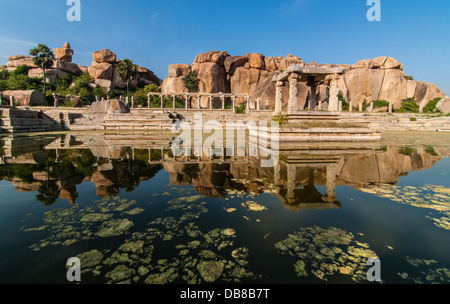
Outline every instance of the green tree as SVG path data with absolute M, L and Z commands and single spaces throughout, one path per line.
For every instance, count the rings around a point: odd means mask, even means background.
M 44 96 L 46 93 L 46 70 L 52 67 L 54 62 L 55 57 L 53 53 L 48 46 L 39 43 L 37 47 L 30 50 L 30 55 L 33 56 L 33 60 L 34 64 L 42 69 L 44 74 L 44 86 L 43 90 Z
M 198 73 L 195 71 L 188 73 L 183 79 L 184 83 L 184 85 L 188 90 L 191 93 L 197 93 L 199 90 L 199 84 Z
M 133 64 L 133 62 L 129 59 L 124 59 L 124 60 L 120 62 L 117 69 L 118 75 L 120 79 L 126 82 L 127 86 L 127 98 L 129 95 L 129 82 L 135 78 L 137 74 L 137 65 Z

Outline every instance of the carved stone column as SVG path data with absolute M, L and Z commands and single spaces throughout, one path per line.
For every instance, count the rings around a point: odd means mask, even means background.
M 333 78 L 332 77 L 330 84 L 330 89 L 329 106 L 328 110 L 331 111 L 339 111 L 340 106 L 339 101 L 338 95 L 339 93 L 337 83 L 337 79 Z
M 298 101 L 297 97 L 298 91 L 297 87 L 298 81 L 298 74 L 294 73 L 291 73 L 289 77 L 289 92 L 288 109 L 288 113 L 294 113 L 298 111 Z
M 282 110 L 282 88 L 284 85 L 285 84 L 281 81 L 277 81 L 276 83 L 276 87 L 275 106 L 275 113 L 276 115 L 281 114 Z

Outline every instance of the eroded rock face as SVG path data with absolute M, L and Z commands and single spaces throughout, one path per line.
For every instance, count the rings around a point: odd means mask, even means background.
M 436 107 L 438 109 L 443 113 L 446 114 L 450 113 L 450 98 L 448 97 L 441 99 L 441 101 L 439 101 Z
M 339 85 L 339 89 L 348 94 L 348 100 L 351 100 L 355 106 L 364 101 L 368 102 L 378 100 L 384 100 L 393 102 L 394 108 L 400 108 L 404 99 L 409 98 L 414 98 L 418 104 L 424 106 L 431 100 L 438 97 L 445 98 L 445 94 L 434 85 L 426 82 L 420 82 L 409 80 L 403 70 L 403 65 L 395 59 L 390 57 L 376 57 L 378 58 L 362 60 L 353 65 L 351 69 L 346 72 L 342 78 L 344 82 Z
M 94 79 L 98 79 L 111 80 L 113 71 L 113 65 L 106 62 L 98 63 L 94 61 L 92 67 L 91 65 L 88 69 L 89 75 Z

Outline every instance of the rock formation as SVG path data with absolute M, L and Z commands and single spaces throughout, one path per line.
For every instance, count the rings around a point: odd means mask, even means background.
M 437 97 L 443 97 L 447 96 L 434 85 L 424 82 L 419 82 L 408 79 L 403 69 L 403 65 L 393 58 L 387 57 L 377 57 L 377 58 L 359 61 L 349 70 L 343 75 L 343 82 L 340 82 L 339 89 L 347 95 L 349 100 L 352 100 L 354 105 L 364 101 L 368 102 L 378 100 L 384 100 L 393 102 L 394 108 L 400 108 L 403 99 L 409 98 L 413 98 L 421 105 L 425 105 L 431 100 Z
M 438 97 L 445 98 L 445 94 L 434 85 L 426 82 L 414 81 L 404 73 L 403 66 L 397 59 L 389 57 L 380 57 L 358 61 L 354 66 L 339 64 L 319 64 L 312 62 L 307 64 L 298 57 L 289 54 L 285 57 L 267 57 L 258 53 L 249 53 L 244 56 L 231 56 L 225 51 L 211 51 L 197 55 L 193 64 L 175 64 L 169 66 L 169 77 L 165 79 L 161 87 L 163 93 L 179 93 L 186 92 L 183 77 L 191 71 L 198 71 L 199 93 L 241 93 L 250 95 L 250 104 L 254 104 L 254 99 L 259 99 L 261 107 L 273 108 L 275 103 L 274 84 L 269 80 L 286 69 L 293 64 L 303 64 L 307 66 L 344 67 L 347 71 L 341 78 L 337 79 L 338 90 L 342 92 L 344 97 L 348 102 L 352 101 L 355 109 L 360 102 L 369 102 L 377 100 L 384 100 L 393 102 L 394 108 L 400 108 L 403 100 L 407 98 L 413 98 L 423 107 L 431 100 Z M 318 101 L 322 101 L 325 110 L 329 96 L 330 78 L 317 86 L 317 95 Z M 305 107 L 307 98 L 310 93 L 306 84 L 301 83 L 298 85 L 300 110 Z M 289 96 L 287 87 L 283 87 L 283 96 Z M 238 104 L 244 101 L 238 100 Z
M 99 85 L 107 89 L 117 89 L 115 88 L 123 89 L 127 87 L 126 82 L 120 79 L 117 72 L 117 67 L 120 62 L 117 58 L 116 54 L 108 49 L 103 49 L 92 53 L 92 55 L 94 60 L 91 66 L 87 68 L 89 74 L 94 81 L 94 83 Z M 138 66 L 137 68 L 138 74 L 136 78 L 131 81 L 130 86 L 137 86 L 139 82 L 144 82 L 144 84 L 154 84 L 159 85 L 163 82 L 153 72 L 144 67 Z
M 72 61 L 72 57 L 74 53 L 74 52 L 71 48 L 69 43 L 67 41 L 62 48 L 56 48 L 53 50 L 55 57 L 56 60 L 59 60 L 71 63 Z
M 11 96 L 14 97 L 15 104 L 19 106 L 45 106 L 47 105 L 47 101 L 44 95 L 40 92 L 33 90 L 16 90 L 12 91 L 5 91 L 1 92 L 1 96 L 6 99 L 9 100 Z

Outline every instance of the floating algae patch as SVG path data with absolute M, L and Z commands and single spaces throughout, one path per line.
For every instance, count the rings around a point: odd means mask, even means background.
M 267 210 L 267 208 L 261 205 L 254 201 L 247 201 L 246 203 L 242 203 L 242 206 L 246 207 L 250 211 L 254 211 L 258 212 L 262 211 Z
M 103 223 L 101 230 L 95 234 L 101 237 L 109 237 L 121 235 L 125 233 L 130 228 L 134 225 L 133 222 L 127 219 L 113 219 L 113 220 Z
M 50 245 L 60 245 L 69 246 L 79 241 L 90 240 L 100 237 L 109 237 L 127 234 L 129 229 L 135 224 L 127 218 L 121 218 L 124 211 L 137 202 L 116 196 L 111 198 L 105 198 L 93 202 L 83 208 L 78 203 L 67 209 L 53 209 L 44 213 L 43 221 L 45 225 L 39 227 L 24 229 L 25 232 L 46 231 L 49 235 L 37 243 L 30 246 L 31 250 L 37 251 Z M 128 212 L 128 215 L 138 214 L 144 210 L 140 208 L 136 208 Z
M 292 267 L 299 277 L 306 277 L 311 274 L 322 280 L 327 281 L 329 277 L 336 274 L 349 275 L 355 283 L 366 280 L 366 263 L 369 258 L 377 258 L 376 253 L 370 249 L 368 244 L 359 242 L 355 239 L 353 234 L 337 228 L 333 227 L 326 229 L 318 227 L 307 227 L 288 235 L 288 238 L 279 242 L 274 245 L 278 252 L 300 258 Z
M 427 215 L 426 217 L 434 222 L 435 226 L 443 229 L 450 230 L 450 188 L 436 185 L 426 185 L 418 187 L 406 186 L 383 185 L 381 186 L 375 186 L 368 188 L 362 188 L 361 191 L 375 195 L 380 197 L 387 198 L 395 202 L 419 208 L 429 209 L 437 212 L 439 214 Z
M 403 273 L 398 272 L 398 276 L 404 280 L 416 284 L 450 284 L 450 269 L 443 267 L 439 267 L 439 262 L 432 259 L 416 259 L 406 256 L 405 259 L 407 263 L 414 267 L 410 273 L 403 272 Z

